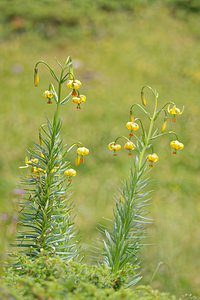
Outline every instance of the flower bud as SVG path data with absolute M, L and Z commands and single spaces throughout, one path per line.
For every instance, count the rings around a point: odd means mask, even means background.
M 130 121 L 133 122 L 134 122 L 134 118 L 132 110 L 130 112 Z
M 146 100 L 144 96 L 144 92 L 142 90 L 141 92 L 141 100 L 143 105 L 146 106 Z
M 39 78 L 38 69 L 36 68 L 34 68 L 34 84 L 37 88 L 39 82 Z
M 164 121 L 162 125 L 161 132 L 164 133 L 166 129 L 167 123 L 167 116 L 166 118 L 165 116 Z
M 77 153 L 76 159 L 76 163 L 75 163 L 77 167 L 80 163 L 80 157 Z
M 69 74 L 70 72 L 69 77 L 70 78 L 68 79 L 73 80 L 74 76 L 73 75 L 73 69 L 72 64 L 69 68 Z

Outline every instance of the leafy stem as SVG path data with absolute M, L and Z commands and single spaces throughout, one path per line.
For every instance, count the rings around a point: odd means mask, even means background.
M 145 140 L 144 146 L 140 154 L 139 159 L 138 172 L 140 172 L 141 167 L 143 159 L 145 152 L 150 140 L 152 132 L 154 122 L 156 114 L 157 108 L 158 96 L 157 92 L 154 92 L 153 89 L 148 86 L 145 86 L 142 88 L 147 87 L 153 92 L 155 99 L 155 103 L 153 115 L 151 118 L 150 125 L 149 124 L 149 129 L 147 137 Z

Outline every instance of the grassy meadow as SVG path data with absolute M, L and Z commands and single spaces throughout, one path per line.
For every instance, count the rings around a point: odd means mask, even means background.
M 13 193 L 19 178 L 28 171 L 19 169 L 24 163 L 26 149 L 32 145 L 33 141 L 38 139 L 38 126 L 45 121 L 45 112 L 51 119 L 54 110 L 41 95 L 48 87 L 50 75 L 42 66 L 39 70 L 40 82 L 36 89 L 33 85 L 33 70 L 35 62 L 41 58 L 57 69 L 56 58 L 63 63 L 69 54 L 74 62 L 76 76 L 83 84 L 81 92 L 87 96 L 87 102 L 82 106 L 82 110 L 77 110 L 74 102 L 62 107 L 61 115 L 63 122 L 62 133 L 64 141 L 69 145 L 76 141 L 80 141 L 90 149 L 90 154 L 85 160 L 85 164 L 75 167 L 75 152 L 70 152 L 69 159 L 73 168 L 77 169 L 78 174 L 73 180 L 73 198 L 75 206 L 76 224 L 81 236 L 83 248 L 86 256 L 85 261 L 91 261 L 92 247 L 100 237 L 96 229 L 98 223 L 105 223 L 103 217 L 112 219 L 113 196 L 118 190 L 122 181 L 127 177 L 132 162 L 126 151 L 121 151 L 115 158 L 106 146 L 119 135 L 127 134 L 125 124 L 129 119 L 129 109 L 132 103 L 140 103 L 140 90 L 143 85 L 147 84 L 157 89 L 160 95 L 159 100 L 160 106 L 167 101 L 174 101 L 180 109 L 185 106 L 184 114 L 179 117 L 174 125 L 169 117 L 167 126 L 176 132 L 186 148 L 175 157 L 169 147 L 170 137 L 161 138 L 155 145 L 154 151 L 158 153 L 160 159 L 151 172 L 152 203 L 150 210 L 150 215 L 154 221 L 148 228 L 149 239 L 141 254 L 142 266 L 143 284 L 149 284 L 158 289 L 178 295 L 189 293 L 200 296 L 200 262 L 199 255 L 200 243 L 199 234 L 200 212 L 199 148 L 200 80 L 200 38 L 199 27 L 200 15 L 181 12 L 173 13 L 166 7 L 159 5 L 136 6 L 135 11 L 96 12 L 92 26 L 82 17 L 79 27 L 62 27 L 58 33 L 55 28 L 49 28 L 49 34 L 41 35 L 37 30 L 28 30 L 24 32 L 15 32 L 7 38 L 1 38 L 0 57 L 0 95 L 0 146 L 0 212 L 9 211 L 17 197 Z M 147 94 L 147 105 L 151 108 L 152 96 Z M 67 87 L 62 90 L 64 96 L 68 91 Z M 138 110 L 137 115 L 144 118 Z M 162 119 L 157 124 L 161 127 Z

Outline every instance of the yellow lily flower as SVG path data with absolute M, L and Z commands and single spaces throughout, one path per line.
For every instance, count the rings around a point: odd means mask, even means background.
M 116 142 L 111 142 L 111 144 L 110 142 L 108 146 L 109 150 L 113 150 L 114 152 L 114 154 L 112 155 L 116 156 L 117 155 L 116 152 L 117 151 L 121 149 L 121 145 L 119 144 L 114 143 Z
M 85 147 L 79 147 L 78 149 L 77 147 L 77 152 L 76 165 L 79 165 L 80 161 L 82 164 L 84 161 L 83 157 L 84 155 L 88 155 L 89 153 L 89 149 L 88 149 Z M 77 157 L 80 156 L 79 158 Z
M 51 98 L 52 99 L 53 98 L 53 94 L 48 90 L 46 90 L 43 94 L 44 98 L 47 98 L 48 100 L 47 104 L 48 102 L 48 104 L 52 104 Z
M 75 170 L 71 168 L 72 169 L 68 169 L 64 171 L 64 174 L 68 177 L 70 178 L 68 180 L 69 182 L 72 181 L 71 177 L 74 176 L 72 177 L 76 176 L 76 172 L 77 174 L 76 170 Z
M 173 154 L 176 154 L 178 152 L 176 150 L 182 150 L 184 148 L 184 144 L 176 140 L 177 141 L 171 141 L 170 146 L 171 148 L 175 149 L 175 151 L 173 151 Z
M 175 122 L 176 122 L 176 115 L 178 115 L 182 114 L 184 110 L 184 105 L 181 112 L 180 109 L 178 109 L 175 105 L 171 108 L 170 109 L 170 104 L 168 107 L 168 113 L 173 115 L 173 117 L 172 121 Z
M 77 154 L 82 155 L 88 155 L 89 153 L 89 149 L 88 149 L 85 147 L 80 147 L 78 148 L 77 149 Z
M 72 101 L 73 103 L 77 103 L 78 105 L 77 104 L 77 109 L 81 109 L 80 105 L 81 103 L 85 103 L 86 101 L 86 96 L 82 95 L 74 97 L 73 96 Z
M 126 124 L 126 128 L 130 130 L 132 132 L 128 135 L 130 136 L 134 136 L 133 135 L 132 131 L 137 131 L 139 129 L 139 125 L 137 123 L 131 122 L 127 122 Z
M 67 83 L 67 85 L 69 88 L 76 89 L 80 88 L 82 84 L 79 80 L 68 80 Z
M 148 159 L 146 160 L 152 163 L 148 166 L 153 167 L 153 163 L 158 161 L 159 158 L 157 154 L 155 153 L 151 154 L 148 154 L 146 158 Z
M 132 155 L 132 152 L 130 151 L 134 150 L 135 146 L 132 142 L 128 142 L 124 145 L 124 149 L 127 150 L 129 150 L 129 155 Z

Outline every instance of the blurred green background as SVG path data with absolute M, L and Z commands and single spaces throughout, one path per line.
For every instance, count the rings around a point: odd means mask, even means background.
M 149 239 L 141 254 L 142 264 L 142 283 L 147 284 L 151 283 L 153 287 L 179 295 L 189 293 L 200 295 L 200 233 L 199 226 L 200 220 L 199 133 L 200 93 L 200 1 L 190 0 L 147 1 L 143 0 L 95 0 L 74 1 L 60 0 L 0 0 L 0 15 L 0 131 L 0 212 L 7 212 L 12 208 L 13 189 L 17 187 L 18 178 L 26 173 L 17 167 L 24 165 L 26 148 L 31 146 L 34 140 L 38 139 L 38 126 L 45 121 L 44 111 L 51 118 L 55 107 L 48 105 L 42 95 L 43 91 L 47 89 L 51 78 L 47 70 L 40 68 L 40 83 L 36 89 L 33 85 L 33 68 L 36 61 L 42 58 L 58 70 L 55 57 L 64 63 L 69 54 L 73 59 L 76 77 L 83 83 L 82 93 L 87 95 L 87 101 L 82 107 L 82 111 L 76 110 L 76 104 L 70 103 L 63 107 L 61 114 L 63 121 L 62 136 L 68 145 L 80 139 L 90 150 L 90 154 L 78 169 L 78 174 L 73 181 L 73 197 L 75 205 L 76 224 L 80 232 L 86 255 L 86 259 L 90 261 L 91 246 L 100 238 L 95 227 L 104 221 L 102 217 L 112 218 L 113 195 L 117 192 L 122 180 L 127 178 L 132 158 L 123 151 L 115 158 L 109 151 L 106 145 L 119 135 L 128 134 L 124 124 L 129 120 L 129 106 L 140 101 L 140 90 L 144 83 L 156 88 L 160 95 L 159 101 L 161 106 L 167 101 L 174 101 L 180 109 L 185 106 L 184 114 L 179 117 L 176 124 L 168 120 L 168 127 L 176 131 L 185 146 L 184 150 L 176 157 L 172 155 L 169 145 L 170 137 L 165 137 L 156 143 L 155 150 L 161 158 L 152 171 L 151 188 L 154 190 L 150 214 L 154 221 L 148 228 Z M 75 167 L 75 153 L 70 153 L 71 167 Z M 151 107 L 152 99 L 148 93 L 147 97 L 148 107 Z M 67 87 L 63 87 L 63 95 L 68 92 Z M 152 281 L 152 275 L 157 268 L 158 270 Z M 162 120 L 157 125 L 161 126 Z

